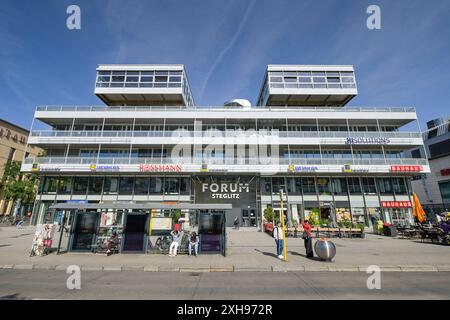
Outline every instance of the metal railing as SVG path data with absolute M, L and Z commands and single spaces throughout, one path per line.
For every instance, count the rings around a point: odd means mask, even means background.
M 186 135 L 193 137 L 213 137 L 211 136 L 220 137 L 232 137 L 250 136 L 252 132 L 236 130 L 229 130 L 223 131 L 219 130 L 209 131 L 187 131 L 183 130 L 163 131 L 55 131 L 50 130 L 48 131 L 32 131 L 30 134 L 31 137 L 105 137 L 109 138 L 114 137 L 186 137 Z M 316 131 L 268 131 L 260 130 L 253 133 L 265 136 L 271 136 L 299 138 L 376 138 L 422 138 L 421 132 L 360 132 L 324 131 L 320 132 Z
M 91 157 L 87 158 L 75 157 L 37 157 L 35 158 L 26 158 L 24 162 L 26 164 L 38 163 L 41 164 L 87 164 L 110 165 L 139 164 L 188 164 L 201 165 L 202 163 L 213 164 L 236 165 L 274 164 L 289 165 L 343 165 L 347 164 L 354 165 L 428 165 L 427 159 L 392 159 L 388 158 L 364 159 L 352 158 L 346 159 L 322 158 L 293 158 L 289 159 L 285 158 L 221 158 L 199 159 L 173 159 L 169 157 L 163 158 L 114 157 Z
M 246 108 L 234 106 L 227 107 L 219 106 L 135 106 L 37 106 L 36 111 L 58 111 L 63 112 L 67 111 L 88 112 L 118 112 L 122 111 L 126 112 L 135 111 L 178 111 L 180 110 L 187 111 L 215 112 L 240 110 L 241 111 L 262 112 L 266 112 L 267 110 L 276 111 L 281 110 L 285 111 L 300 112 L 374 112 L 416 112 L 415 107 L 337 107 L 322 107 L 300 106 L 255 106 L 251 108 Z

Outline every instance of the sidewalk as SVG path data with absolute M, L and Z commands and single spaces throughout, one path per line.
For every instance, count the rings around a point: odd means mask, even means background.
M 34 227 L 27 227 L 20 229 L 13 227 L 1 227 L 0 232 L 0 269 L 25 269 L 64 270 L 70 265 L 78 265 L 84 270 L 92 270 L 119 271 L 123 270 L 193 272 L 282 271 L 346 271 L 365 272 L 368 265 L 378 265 L 385 271 L 415 271 L 450 272 L 450 247 L 427 243 L 422 243 L 418 240 L 399 239 L 367 234 L 365 239 L 332 239 L 337 248 L 337 253 L 333 262 L 326 262 L 306 259 L 302 238 L 287 238 L 288 262 L 282 261 L 276 258 L 274 240 L 267 234 L 254 231 L 238 230 L 228 230 L 228 244 L 227 257 L 216 255 L 201 255 L 197 257 L 182 255 L 170 259 L 167 255 L 147 254 L 118 254 L 107 257 L 103 254 L 81 253 L 68 253 L 59 255 L 55 253 L 42 257 L 29 257 Z M 53 246 L 57 246 L 59 235 L 55 234 Z

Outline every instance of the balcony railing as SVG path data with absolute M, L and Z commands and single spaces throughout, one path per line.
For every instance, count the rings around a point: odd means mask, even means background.
M 223 137 L 235 137 L 246 136 L 250 133 L 246 131 L 233 130 L 219 131 L 179 131 L 175 130 L 173 131 L 32 131 L 29 136 L 36 137 L 105 137 L 109 138 L 114 137 L 182 137 L 188 134 L 193 137 L 210 137 L 216 134 L 221 133 Z M 367 138 L 422 138 L 421 132 L 354 132 L 332 131 L 323 131 L 321 132 L 313 131 L 254 131 L 261 135 L 294 138 L 347 138 L 349 137 L 358 138 L 362 137 Z
M 24 163 L 27 164 L 37 163 L 42 164 L 68 164 L 72 165 L 81 164 L 97 164 L 101 165 L 108 164 L 113 165 L 136 164 L 190 164 L 199 165 L 203 163 L 212 164 L 239 165 L 277 164 L 284 165 L 342 165 L 346 164 L 355 165 L 428 165 L 427 159 L 392 159 L 388 158 L 370 159 L 362 159 L 352 158 L 348 159 L 320 158 L 293 158 L 289 159 L 283 158 L 278 159 L 274 158 L 221 158 L 177 160 L 172 161 L 172 158 L 144 158 L 130 157 L 118 158 L 91 157 L 87 158 L 75 157 L 39 157 L 37 158 L 27 158 Z
M 201 107 L 199 106 L 119 106 L 38 106 L 35 111 L 48 111 L 71 112 L 75 111 L 80 112 L 118 112 L 122 111 L 126 112 L 135 111 L 166 111 L 183 110 L 190 111 L 213 112 L 229 111 L 235 110 L 257 112 L 265 112 L 269 110 L 275 111 L 279 110 L 297 112 L 375 112 L 379 113 L 386 112 L 402 112 L 415 113 L 416 111 L 414 107 L 328 107 L 294 106 L 256 106 L 249 109 L 245 109 L 241 107 L 236 107 L 210 106 Z

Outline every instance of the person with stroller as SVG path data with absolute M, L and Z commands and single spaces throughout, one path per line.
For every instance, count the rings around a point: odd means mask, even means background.
M 198 254 L 198 249 L 199 239 L 198 235 L 194 232 L 193 232 L 190 237 L 188 249 L 189 256 L 191 256 L 192 251 L 192 247 L 194 247 L 194 255 L 197 256 Z

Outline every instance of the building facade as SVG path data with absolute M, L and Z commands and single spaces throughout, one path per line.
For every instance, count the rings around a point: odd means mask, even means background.
M 47 130 L 32 130 L 28 144 L 42 147 L 47 151 L 46 158 L 28 157 L 21 170 L 41 175 L 42 179 L 33 214 L 34 224 L 56 218 L 49 208 L 58 203 L 77 203 L 102 204 L 99 214 L 118 204 L 148 205 L 147 214 L 163 216 L 169 214 L 167 210 L 152 208 L 152 204 L 232 204 L 232 209 L 225 212 L 228 226 L 237 216 L 242 226 L 261 227 L 265 209 L 271 207 L 280 214 L 280 190 L 284 195 L 284 209 L 289 223 L 308 218 L 314 223 L 361 223 L 369 226 L 373 216 L 394 224 L 407 219 L 412 221 L 411 176 L 429 172 L 427 158 L 404 158 L 403 151 L 423 145 L 421 133 L 401 131 L 404 125 L 418 120 L 413 107 L 362 108 L 345 106 L 357 93 L 356 77 L 352 66 L 317 66 L 269 65 L 255 107 L 236 99 L 222 107 L 197 107 L 194 103 L 184 67 L 179 65 L 102 65 L 97 70 L 95 94 L 108 105 L 81 107 L 40 106 L 36 108 L 34 124 L 47 125 Z M 126 210 L 113 217 L 119 220 L 132 210 Z M 186 220 L 192 218 L 186 209 Z
M 431 173 L 427 174 L 422 174 L 414 176 L 412 182 L 412 186 L 425 208 L 430 212 L 438 213 L 450 210 L 450 117 L 443 117 L 427 122 L 428 131 L 423 132 L 424 148 L 414 148 L 405 153 L 405 157 L 418 158 L 428 158 L 430 167 Z
M 0 215 L 3 214 L 7 215 L 11 213 L 13 206 L 13 201 L 9 201 L 4 197 L 3 190 L 4 185 L 3 184 L 4 171 L 7 164 L 12 161 L 22 161 L 24 157 L 35 157 L 43 150 L 31 144 L 27 149 L 27 142 L 29 131 L 19 126 L 2 119 L 0 119 L 0 177 L 2 177 L 2 185 L 0 191 Z

